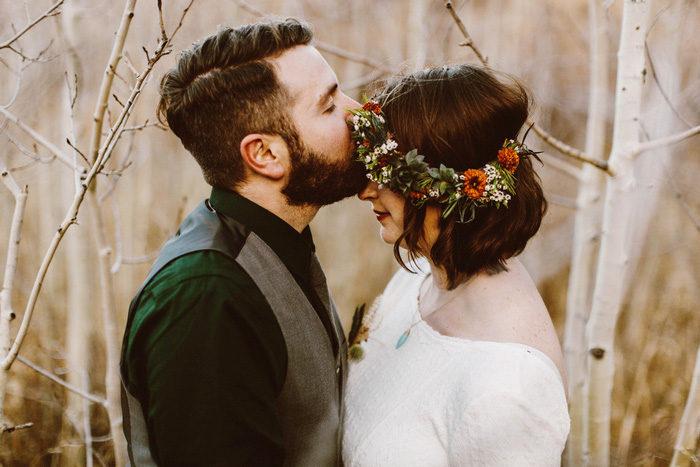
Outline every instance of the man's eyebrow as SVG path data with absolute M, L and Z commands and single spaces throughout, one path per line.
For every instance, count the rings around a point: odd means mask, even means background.
M 336 91 L 338 88 L 338 84 L 337 82 L 329 86 L 326 92 L 320 96 L 319 100 L 317 105 L 320 107 L 324 106 L 331 97 Z

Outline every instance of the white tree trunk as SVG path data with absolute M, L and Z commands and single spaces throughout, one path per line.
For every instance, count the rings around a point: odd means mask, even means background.
M 97 285 L 95 280 L 91 238 L 86 213 L 81 213 L 79 226 L 66 235 L 63 253 L 65 258 L 66 288 L 65 357 L 68 364 L 67 382 L 87 392 L 91 391 L 91 387 L 83 385 L 87 380 L 83 374 L 90 373 L 92 362 L 91 342 L 93 331 L 93 291 Z M 62 37 L 67 48 L 66 63 L 68 78 L 71 87 L 61 100 L 63 105 L 61 135 L 68 135 L 74 145 L 80 145 L 81 138 L 89 126 L 80 118 L 75 118 L 75 115 L 82 115 L 83 90 L 85 78 L 78 55 L 81 20 L 78 10 L 85 6 L 76 1 L 70 1 L 64 6 L 61 17 L 61 27 Z M 62 440 L 70 440 L 73 436 L 73 429 L 77 428 L 84 440 L 90 439 L 90 424 L 75 425 L 69 421 L 82 421 L 89 416 L 89 404 L 78 395 L 66 390 L 65 410 L 70 414 L 64 420 Z M 69 465 L 92 465 L 92 446 L 87 441 L 84 446 L 73 443 L 68 444 L 63 448 L 62 461 Z M 62 177 L 64 200 L 63 210 L 69 207 L 76 190 L 76 182 L 72 174 L 57 174 Z M 76 92 L 75 101 L 70 93 Z M 78 155 L 74 153 L 75 160 L 80 160 Z M 73 89 L 77 84 L 78 90 Z
M 424 68 L 426 64 L 428 42 L 428 26 L 427 22 L 428 4 L 428 0 L 410 0 L 408 8 L 408 29 L 410 32 L 407 36 L 407 58 L 412 61 L 414 70 L 420 70 Z
M 568 381 L 571 428 L 566 447 L 566 459 L 569 466 L 581 465 L 583 452 L 583 388 L 586 371 L 586 354 L 585 327 L 588 320 L 595 275 L 595 264 L 600 240 L 602 197 L 604 186 L 604 174 L 600 169 L 585 163 L 580 172 L 577 208 L 574 223 L 573 252 L 567 292 L 566 317 L 564 340 L 564 354 Z M 607 27 L 605 10 L 599 0 L 589 0 L 590 48 L 590 73 L 588 114 L 585 153 L 597 159 L 604 159 L 606 114 L 609 76 L 607 61 L 608 50 Z
M 700 436 L 700 347 L 699 347 L 694 369 L 690 390 L 683 414 L 672 460 L 670 464 L 673 467 L 686 467 L 692 465 L 697 465 L 697 459 L 696 455 Z
M 622 302 L 625 276 L 629 259 L 629 250 L 626 236 L 632 222 L 632 207 L 634 203 L 635 180 L 633 174 L 634 151 L 630 150 L 639 143 L 639 123 L 645 66 L 644 44 L 649 14 L 649 2 L 645 0 L 624 0 L 616 90 L 614 128 L 611 155 L 609 161 L 612 176 L 608 177 L 603 217 L 600 251 L 590 319 L 586 328 L 587 351 L 587 379 L 584 385 L 585 408 L 584 417 L 585 460 L 588 465 L 607 466 L 610 462 L 610 438 L 611 404 L 614 370 L 614 346 L 615 326 Z
M 16 318 L 12 306 L 12 293 L 17 269 L 19 248 L 21 236 L 21 230 L 27 199 L 27 189 L 19 187 L 1 160 L 0 162 L 0 176 L 4 184 L 11 192 L 15 200 L 15 205 L 12 220 L 10 226 L 10 232 L 2 286 L 0 293 L 0 359 L 4 359 L 8 355 L 11 345 L 11 323 Z M 9 368 L 2 368 L 0 375 L 0 446 L 5 426 L 5 408 L 4 403 L 9 374 Z
M 124 465 L 126 462 L 127 446 L 122 430 L 122 419 L 120 398 L 119 349 L 119 336 L 116 321 L 116 309 L 113 277 L 110 271 L 111 267 L 112 251 L 107 239 L 105 223 L 102 208 L 97 201 L 97 193 L 93 190 L 88 193 L 88 199 L 90 203 L 90 213 L 96 238 L 99 262 L 99 273 L 101 297 L 101 304 L 104 332 L 104 339 L 106 354 L 105 383 L 106 397 L 108 402 L 107 407 L 114 446 L 116 465 Z

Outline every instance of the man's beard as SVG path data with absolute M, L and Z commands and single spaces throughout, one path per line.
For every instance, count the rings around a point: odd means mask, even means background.
M 331 204 L 343 199 L 357 194 L 367 185 L 366 173 L 363 165 L 351 158 L 344 161 L 332 162 L 308 148 L 297 136 L 293 141 L 287 142 L 290 148 L 291 170 L 288 182 L 282 192 L 287 198 L 289 203 L 296 206 L 307 205 L 322 206 Z

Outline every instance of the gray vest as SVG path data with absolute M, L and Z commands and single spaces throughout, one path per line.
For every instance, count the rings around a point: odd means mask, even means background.
M 312 259 L 311 270 L 313 286 L 330 316 L 340 347 L 336 358 L 327 332 L 317 313 L 289 271 L 272 249 L 254 233 L 232 218 L 217 214 L 205 200 L 184 220 L 177 234 L 164 247 L 150 271 L 143 287 L 164 267 L 174 259 L 194 251 L 213 250 L 225 254 L 240 264 L 252 278 L 272 308 L 284 336 L 288 355 L 288 362 L 285 382 L 277 400 L 285 442 L 285 466 L 321 466 L 340 465 L 343 411 L 342 394 L 347 366 L 346 355 L 347 345 L 325 278 L 315 254 Z M 124 430 L 128 443 L 130 460 L 133 466 L 155 465 L 150 452 L 146 422 L 139 402 L 122 381 L 122 408 L 124 420 Z M 131 303 L 124 342 L 128 341 L 132 314 L 138 305 L 143 286 Z M 236 240 L 244 239 L 243 247 L 239 249 L 241 242 Z M 125 349 L 125 344 L 122 350 L 122 363 Z M 230 245 L 238 245 L 234 250 Z

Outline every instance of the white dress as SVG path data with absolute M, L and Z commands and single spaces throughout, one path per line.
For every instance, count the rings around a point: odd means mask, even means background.
M 570 424 L 564 388 L 559 372 L 551 359 L 538 350 L 522 344 L 473 341 L 441 335 L 422 320 L 413 326 L 408 338 L 400 348 L 396 348 L 397 341 L 416 319 L 417 293 L 426 273 L 413 274 L 400 270 L 390 282 L 370 323 L 369 339 L 361 344 L 365 355 L 360 361 L 351 361 L 345 398 L 346 406 L 342 457 L 346 466 L 382 467 L 387 466 L 559 466 Z

